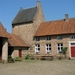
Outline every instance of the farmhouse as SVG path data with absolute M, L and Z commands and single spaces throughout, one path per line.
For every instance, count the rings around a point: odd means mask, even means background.
M 45 22 L 44 16 L 41 5 L 40 1 L 37 1 L 37 6 L 35 7 L 29 8 L 27 9 L 23 9 L 21 8 L 16 16 L 12 22 L 12 33 L 13 33 L 20 36 L 22 38 L 29 44 L 28 52 L 27 53 L 31 55 L 38 56 L 55 56 L 55 57 L 59 56 L 59 52 L 60 53 L 62 48 L 65 47 L 69 48 L 68 49 L 67 53 L 67 57 L 74 58 L 75 56 L 75 18 L 69 18 L 68 14 L 65 14 L 65 19 L 53 21 L 47 22 Z
M 75 58 L 75 18 L 69 18 L 67 14 L 65 15 L 65 19 L 59 20 L 54 21 L 46 22 L 41 23 L 39 27 L 35 33 L 34 38 L 35 36 L 35 41 L 34 39 L 35 45 L 35 52 L 42 53 L 42 54 L 46 54 L 47 55 L 48 54 L 54 56 L 59 56 L 60 52 L 61 52 L 63 47 L 67 47 L 68 48 L 67 55 L 67 56 L 71 58 Z
M 58 57 L 62 51 L 61 51 L 63 47 L 67 47 L 68 49 L 67 53 L 67 57 L 74 58 L 75 58 L 75 18 L 69 18 L 68 14 L 65 14 L 65 18 L 64 19 L 52 21 L 46 22 L 44 16 L 42 9 L 42 7 L 40 1 L 37 1 L 37 6 L 25 9 L 21 8 L 20 9 L 15 18 L 13 19 L 12 24 L 12 34 L 7 33 L 5 29 L 0 22 L 0 42 L 1 40 L 0 45 L 1 43 L 0 52 L 0 59 L 5 60 L 7 60 L 8 55 L 11 55 L 14 59 L 15 57 L 26 58 L 24 57 L 28 54 L 35 57 L 44 56 L 49 56 Z

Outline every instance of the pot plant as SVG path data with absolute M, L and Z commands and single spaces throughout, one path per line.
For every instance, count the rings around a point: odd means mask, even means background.
M 65 47 L 63 48 L 62 49 L 62 54 L 66 57 L 64 58 L 68 57 L 66 55 L 68 49 L 69 48 Z

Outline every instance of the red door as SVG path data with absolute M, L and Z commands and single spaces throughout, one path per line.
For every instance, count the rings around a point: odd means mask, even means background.
M 19 50 L 19 56 L 21 59 L 22 55 L 22 50 Z
M 74 46 L 72 47 L 71 48 L 71 57 L 75 57 L 75 46 Z

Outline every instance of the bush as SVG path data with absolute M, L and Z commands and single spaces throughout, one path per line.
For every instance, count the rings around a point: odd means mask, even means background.
M 28 53 L 25 58 L 26 60 L 30 59 L 30 57 Z
M 22 58 L 18 57 L 17 58 L 16 56 L 15 61 L 22 61 Z
M 11 60 L 12 58 L 12 56 L 10 54 L 8 57 L 8 60 Z
M 65 48 L 62 48 L 62 53 L 65 55 L 67 51 L 67 47 L 63 47 Z
M 14 60 L 10 54 L 8 57 L 8 62 L 14 62 Z

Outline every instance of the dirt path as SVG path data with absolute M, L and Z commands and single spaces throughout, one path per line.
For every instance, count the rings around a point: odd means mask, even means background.
M 20 62 L 10 63 L 4 64 L 0 63 L 0 75 L 75 75 L 75 60 L 60 60 L 46 61 L 35 61 L 31 60 L 33 61 L 29 60 L 31 61 L 24 61 Z

